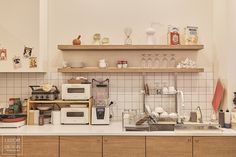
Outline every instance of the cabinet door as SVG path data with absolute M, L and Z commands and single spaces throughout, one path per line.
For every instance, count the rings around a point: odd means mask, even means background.
M 22 147 L 23 149 L 23 153 L 19 154 L 17 154 L 17 156 L 22 157 L 58 157 L 59 155 L 59 137 L 57 136 L 23 136 L 23 143 Z
M 108 137 L 103 137 L 103 157 L 145 157 L 145 137 L 137 137 L 115 136 L 106 136 Z
M 60 138 L 60 157 L 102 157 L 102 137 L 98 136 L 80 136 L 82 137 L 74 136 L 63 136 L 61 137 Z
M 16 154 L 18 145 L 16 143 L 16 136 L 0 136 L 0 157 L 16 157 Z
M 191 157 L 192 155 L 192 137 L 146 137 L 146 157 Z
M 194 137 L 193 140 L 193 153 L 194 157 L 235 157 L 236 155 L 236 137 Z

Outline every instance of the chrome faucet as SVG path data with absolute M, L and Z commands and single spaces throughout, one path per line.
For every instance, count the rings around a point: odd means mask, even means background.
M 200 106 L 198 106 L 197 109 L 198 112 L 200 112 L 200 117 L 197 116 L 198 119 L 196 120 L 200 123 L 203 123 L 203 119 L 202 112 Z M 197 115 L 199 115 L 198 113 Z

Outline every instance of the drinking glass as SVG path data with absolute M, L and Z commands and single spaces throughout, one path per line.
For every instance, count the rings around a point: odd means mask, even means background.
M 162 67 L 164 67 L 164 68 L 168 67 L 168 63 L 167 54 L 163 54 L 162 63 Z
M 147 67 L 146 60 L 146 54 L 142 54 L 141 65 L 143 68 Z
M 154 67 L 160 67 L 160 63 L 159 54 L 155 54 L 154 65 Z
M 176 63 L 175 54 L 171 54 L 170 62 L 169 63 L 169 67 L 176 67 Z
M 151 68 L 152 66 L 152 61 L 151 54 L 148 54 L 148 56 L 147 63 L 146 63 L 148 68 Z

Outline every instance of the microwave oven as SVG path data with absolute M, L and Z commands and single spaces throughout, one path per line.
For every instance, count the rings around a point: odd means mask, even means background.
M 62 84 L 62 99 L 65 100 L 87 100 L 91 98 L 91 84 Z
M 89 124 L 89 108 L 87 107 L 77 107 L 75 108 L 70 107 L 66 108 L 61 108 L 61 124 Z

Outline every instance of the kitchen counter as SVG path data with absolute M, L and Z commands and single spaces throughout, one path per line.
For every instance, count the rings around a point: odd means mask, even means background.
M 209 130 L 205 131 L 193 130 L 186 130 L 164 131 L 154 131 L 150 132 L 144 131 L 123 131 L 121 122 L 113 122 L 109 125 L 55 125 L 33 126 L 25 126 L 18 128 L 1 128 L 0 131 L 0 135 L 9 136 L 15 135 L 20 136 L 20 135 L 25 136 L 35 135 L 36 136 L 70 136 L 92 136 L 99 135 L 104 136 L 108 135 L 113 136 L 236 136 L 236 131 L 231 129 Z

